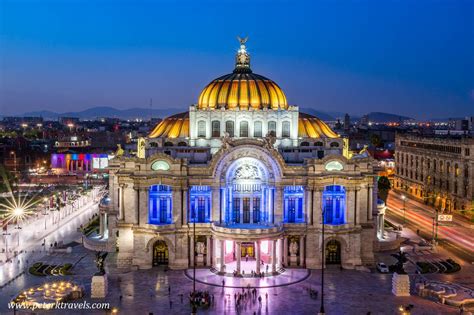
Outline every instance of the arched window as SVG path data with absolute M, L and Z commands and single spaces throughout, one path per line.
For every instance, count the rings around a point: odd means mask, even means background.
M 211 214 L 211 191 L 210 186 L 191 186 L 190 191 L 190 201 L 189 218 L 189 222 L 194 222 L 203 223 L 210 222 Z
M 240 137 L 247 137 L 249 136 L 248 127 L 248 122 L 246 121 L 241 121 L 240 124 Z
M 293 223 L 300 223 L 304 222 L 304 206 L 303 199 L 304 191 L 303 186 L 286 186 L 284 189 L 284 222 Z
M 151 142 L 150 145 L 150 147 L 156 147 L 159 145 L 155 142 Z
M 268 124 L 268 133 L 273 136 L 276 136 L 276 122 L 274 121 L 269 121 Z
M 290 137 L 290 122 L 286 121 L 282 123 L 282 137 L 288 137 L 286 138 Z
M 345 187 L 338 185 L 332 185 L 330 186 L 326 186 L 323 193 L 324 219 L 324 224 L 339 225 L 345 223 Z
M 254 122 L 254 137 L 262 137 L 262 123 L 261 121 L 258 121 Z
M 232 121 L 226 121 L 226 131 L 229 135 L 230 137 L 234 137 L 234 122 Z
M 212 137 L 217 138 L 215 137 L 220 137 L 220 121 L 212 121 Z
M 455 177 L 458 177 L 460 174 L 460 170 L 458 164 L 455 164 L 454 171 Z
M 309 146 L 309 142 L 301 142 L 301 146 Z
M 198 124 L 198 137 L 206 137 L 206 122 L 204 121 L 199 121 Z
M 321 146 L 321 148 L 324 144 L 322 143 L 324 142 L 318 141 L 314 143 L 314 146 Z
M 173 145 L 173 143 L 171 142 L 165 142 L 164 145 L 166 147 L 172 147 Z
M 150 186 L 149 193 L 149 224 L 172 224 L 172 191 L 171 186 L 163 185 L 154 185 Z
M 335 142 L 332 142 L 330 145 L 330 147 L 335 148 L 339 147 L 339 143 Z
M 186 147 L 187 145 L 187 143 L 185 142 L 180 142 L 176 145 L 182 147 Z

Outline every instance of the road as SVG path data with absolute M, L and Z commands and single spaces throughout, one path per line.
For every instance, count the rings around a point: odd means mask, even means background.
M 87 201 L 81 208 L 72 213 L 68 216 L 62 217 L 60 221 L 53 225 L 49 223 L 44 230 L 44 219 L 40 218 L 28 226 L 21 230 L 22 235 L 16 235 L 17 239 L 9 244 L 11 246 L 16 247 L 24 251 L 19 255 L 13 256 L 9 256 L 10 261 L 5 263 L 0 263 L 0 285 L 3 285 L 16 276 L 27 267 L 27 260 L 32 261 L 37 258 L 43 256 L 51 244 L 62 242 L 67 243 L 80 238 L 80 233 L 76 230 L 81 224 L 85 224 L 93 214 L 98 212 L 98 199 L 84 196 Z M 20 240 L 17 236 L 21 236 Z
M 434 210 L 430 207 L 419 202 L 407 198 L 405 204 L 406 210 L 403 212 L 403 200 L 400 194 L 392 191 L 389 195 L 387 202 L 387 217 L 398 223 L 406 222 L 406 226 L 410 227 L 414 230 L 420 230 L 421 234 L 430 240 L 433 236 L 433 226 Z M 474 263 L 474 230 L 460 225 L 454 221 L 448 225 L 441 225 L 444 223 L 439 222 L 437 237 L 439 244 L 460 258 L 465 260 L 470 263 Z

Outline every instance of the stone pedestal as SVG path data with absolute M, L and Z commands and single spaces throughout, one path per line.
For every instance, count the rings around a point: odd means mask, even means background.
M 104 298 L 107 296 L 108 290 L 108 282 L 107 275 L 105 274 L 103 275 L 96 275 L 92 277 L 91 288 L 91 298 Z
M 198 254 L 196 257 L 196 264 L 199 266 L 203 266 L 204 264 L 204 255 L 202 254 Z
M 289 256 L 289 266 L 292 266 L 293 267 L 298 265 L 298 257 L 296 255 L 293 255 Z
M 400 274 L 394 273 L 392 279 L 392 293 L 396 296 L 410 296 L 410 280 L 408 275 L 406 274 Z

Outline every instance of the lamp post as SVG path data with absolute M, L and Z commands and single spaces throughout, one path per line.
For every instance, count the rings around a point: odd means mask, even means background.
M 44 218 L 44 229 L 46 230 L 47 221 L 46 216 L 49 215 L 48 210 L 49 210 L 48 201 L 49 201 L 47 197 L 44 197 L 43 200 L 45 204 L 44 206 L 44 210 L 43 214 Z
M 10 233 L 8 233 L 8 224 L 4 222 L 4 231 L 2 235 L 4 236 L 5 240 L 5 248 L 6 262 L 10 261 L 9 260 L 8 253 L 8 245 L 7 240 L 8 242 L 8 236 L 12 234 Z
M 196 223 L 196 210 L 194 207 L 192 212 L 193 216 L 193 242 L 192 246 L 193 246 L 192 250 L 193 256 L 193 289 L 192 310 L 192 314 L 197 314 L 197 306 L 195 302 L 196 287 L 196 256 L 195 252 L 196 234 L 196 229 L 195 231 Z
M 406 196 L 404 195 L 402 195 L 403 205 L 403 221 L 405 225 L 406 222 Z
M 321 301 L 320 310 L 318 314 L 319 315 L 323 315 L 325 314 L 324 303 L 324 275 L 325 255 L 324 241 L 325 239 L 325 231 L 324 226 L 325 228 L 324 215 L 324 210 L 321 201 L 321 211 L 322 233 L 321 254 Z

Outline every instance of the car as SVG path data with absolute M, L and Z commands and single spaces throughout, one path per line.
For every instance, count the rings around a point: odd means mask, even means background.
M 377 270 L 381 273 L 389 273 L 389 268 L 382 262 L 380 262 L 376 264 L 376 266 Z

